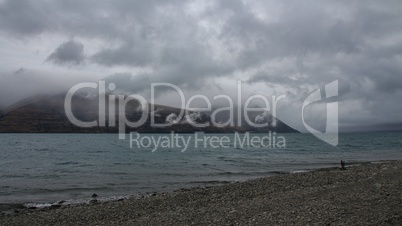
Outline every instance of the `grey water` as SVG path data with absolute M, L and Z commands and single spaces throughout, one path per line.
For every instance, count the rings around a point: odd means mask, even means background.
M 371 161 L 402 159 L 402 133 L 350 133 L 340 134 L 338 146 L 334 147 L 316 138 L 310 134 L 276 134 L 286 139 L 286 148 L 268 147 L 241 147 L 230 144 L 227 148 L 195 146 L 194 141 L 183 153 L 178 147 L 160 148 L 153 152 L 153 146 L 145 147 L 130 146 L 129 139 L 119 140 L 117 134 L 0 134 L 0 203 L 44 203 L 62 200 L 73 200 L 88 199 L 94 192 L 102 197 L 115 197 L 174 190 L 179 188 L 203 186 L 239 181 L 268 176 L 281 172 L 288 172 L 338 166 L 341 158 L 348 164 Z M 214 136 L 228 136 L 234 140 L 234 134 L 214 134 Z M 147 136 L 157 138 L 166 134 L 149 134 Z M 186 138 L 195 134 L 180 134 Z M 253 136 L 264 136 L 264 134 L 253 134 Z

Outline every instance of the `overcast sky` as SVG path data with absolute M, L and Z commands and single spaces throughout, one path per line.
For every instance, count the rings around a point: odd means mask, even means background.
M 217 1 L 174 1 L 158 0 L 87 1 L 77 0 L 61 1 L 0 0 L 0 105 L 7 106 L 23 98 L 40 93 L 56 93 L 70 88 L 78 82 L 105 80 L 116 84 L 116 91 L 122 93 L 140 93 L 149 98 L 150 82 L 170 82 L 185 90 L 187 98 L 193 94 L 203 94 L 211 97 L 220 93 L 235 96 L 236 80 L 242 80 L 244 97 L 258 93 L 268 96 L 286 94 L 286 99 L 279 103 L 278 117 L 297 129 L 303 130 L 301 122 L 301 105 L 309 93 L 337 79 L 339 83 L 339 118 L 341 128 L 402 124 L 402 1 L 307 1 L 237 1 L 233 0 Z M 319 121 L 324 121 L 326 112 L 312 106 L 309 117 Z M 174 105 L 175 93 L 166 93 L 157 97 L 160 103 Z

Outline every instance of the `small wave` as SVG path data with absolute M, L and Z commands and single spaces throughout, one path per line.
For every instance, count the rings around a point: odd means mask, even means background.
M 76 165 L 81 163 L 77 162 L 71 161 L 68 161 L 64 162 L 56 163 L 56 165 Z
M 52 189 L 48 188 L 44 188 L 30 189 L 30 192 L 33 194 L 40 194 L 59 193 L 64 193 L 79 192 L 86 191 L 90 192 L 95 191 L 102 191 L 111 189 L 110 187 L 102 186 L 100 187 L 80 187 L 62 188 L 54 188 Z
M 346 144 L 343 146 L 348 147 L 355 147 L 353 148 L 365 147 L 363 145 L 353 144 Z
M 226 162 L 238 162 L 238 161 L 231 158 L 226 157 L 222 156 L 221 156 L 219 157 L 218 158 L 218 159 Z
M 203 181 L 192 181 L 186 183 L 188 184 L 224 184 L 231 183 L 234 181 L 220 180 L 207 180 Z
M 294 171 L 289 172 L 293 174 L 302 173 L 309 172 L 309 170 L 292 170 Z
M 115 175 L 129 175 L 129 173 L 127 172 L 104 172 L 104 174 Z
M 391 162 L 389 161 L 372 161 L 369 163 L 376 164 L 380 164 L 388 162 Z
M 39 149 L 35 149 L 35 151 L 42 152 L 52 151 L 50 149 L 46 148 L 41 148 Z
M 50 207 L 53 205 L 50 203 L 27 203 L 23 205 L 27 208 L 41 208 Z
M 86 204 L 90 204 L 93 199 L 91 198 L 88 198 L 84 199 L 72 199 L 64 200 L 53 202 L 45 202 L 39 203 L 41 202 L 35 203 L 25 203 L 19 206 L 21 206 L 27 208 L 33 208 L 38 209 L 49 208 L 55 205 L 60 206 L 81 205 Z M 102 203 L 116 201 L 122 201 L 122 200 L 130 198 L 132 196 L 112 196 L 108 197 L 97 197 L 96 200 L 98 203 Z
M 127 163 L 121 162 L 120 162 L 116 162 L 112 164 L 115 165 L 127 165 L 130 166 L 134 164 L 130 162 Z
M 275 171 L 271 171 L 253 172 L 248 172 L 244 171 L 234 172 L 227 171 L 223 172 L 220 172 L 209 174 L 209 176 L 266 176 L 274 174 L 275 174 L 279 173 Z

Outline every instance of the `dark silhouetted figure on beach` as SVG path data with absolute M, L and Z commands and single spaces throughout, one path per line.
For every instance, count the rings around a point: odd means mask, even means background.
M 341 170 L 346 170 L 345 165 L 345 161 L 341 160 L 340 165 L 341 163 Z

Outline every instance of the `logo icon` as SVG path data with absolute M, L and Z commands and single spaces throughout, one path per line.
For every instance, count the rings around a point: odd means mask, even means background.
M 308 131 L 318 138 L 334 146 L 338 146 L 338 102 L 336 101 L 331 102 L 327 100 L 332 97 L 338 96 L 338 79 L 332 82 L 325 85 L 325 97 L 324 101 L 326 102 L 327 115 L 326 116 L 326 128 L 325 132 L 321 132 L 311 127 L 305 122 L 304 117 L 304 111 L 305 107 L 315 102 L 322 100 L 321 93 L 321 89 L 317 89 L 308 96 L 303 103 L 302 108 L 302 120 L 305 127 Z

